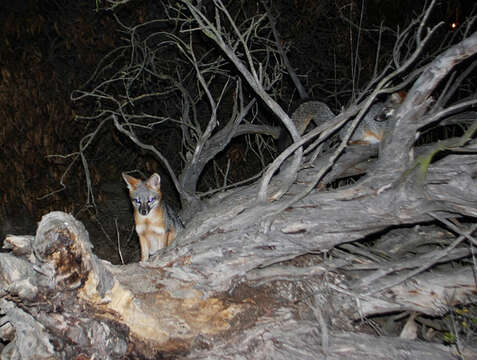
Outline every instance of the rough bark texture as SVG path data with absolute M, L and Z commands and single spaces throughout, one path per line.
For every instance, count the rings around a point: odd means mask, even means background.
M 452 293 L 457 303 L 476 289 L 471 276 L 462 271 L 454 277 L 443 275 L 439 278 L 429 275 L 415 278 L 412 284 L 395 286 L 387 294 L 374 297 L 357 295 L 347 291 L 343 276 L 329 271 L 326 266 L 298 267 L 273 267 L 252 271 L 242 278 L 233 273 L 234 283 L 230 282 L 229 270 L 218 269 L 210 251 L 205 250 L 200 243 L 210 243 L 209 239 L 184 247 L 189 255 L 178 254 L 179 247 L 168 252 L 176 253 L 171 263 L 165 255 L 150 264 L 133 264 L 125 266 L 114 266 L 95 258 L 84 226 L 67 213 L 55 212 L 43 217 L 35 237 L 7 237 L 8 246 L 15 251 L 11 254 L 0 254 L 3 275 L 1 308 L 4 315 L 2 336 L 12 340 L 3 351 L 3 358 L 90 358 L 94 356 L 109 359 L 126 357 L 223 358 L 311 358 L 326 353 L 330 359 L 393 359 L 412 354 L 411 358 L 453 359 L 450 353 L 434 345 L 402 340 L 339 332 L 327 332 L 326 346 L 318 314 L 333 306 L 335 312 L 326 310 L 326 324 L 346 320 L 348 315 L 360 313 L 364 315 L 405 309 L 435 313 L 440 310 L 436 306 Z M 192 268 L 205 268 L 204 257 L 209 259 L 207 268 L 216 268 L 214 277 L 194 275 Z M 301 301 L 299 293 L 313 289 L 310 301 Z M 223 257 L 228 258 L 236 249 L 220 246 Z M 415 294 L 418 288 L 421 292 L 428 287 L 432 297 Z M 270 251 L 269 245 L 255 248 L 257 253 Z M 263 257 L 250 255 L 251 265 Z M 230 292 L 218 292 L 226 283 Z M 247 293 L 243 287 L 256 286 Z M 250 263 L 236 258 L 236 263 Z M 359 296 L 362 305 L 356 305 Z

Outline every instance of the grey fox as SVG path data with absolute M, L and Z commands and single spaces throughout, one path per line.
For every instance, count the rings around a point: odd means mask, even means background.
M 386 124 L 384 121 L 383 112 L 386 108 L 382 102 L 377 103 L 373 104 L 355 129 L 351 138 L 349 141 L 350 144 L 360 144 L 364 145 L 371 144 L 377 144 L 382 140 Z M 349 125 L 343 128 L 340 132 L 340 137 L 343 138 L 344 134 L 347 130 Z
M 377 102 L 371 106 L 355 130 L 350 140 L 350 144 L 376 144 L 380 142 L 384 135 L 384 131 L 387 125 L 385 121 L 393 116 L 395 111 L 400 105 L 406 97 L 406 92 L 403 91 L 391 94 L 385 102 Z M 299 133 L 303 133 L 311 120 L 318 126 L 336 117 L 325 103 L 318 101 L 310 101 L 301 104 L 293 114 L 292 119 Z M 347 130 L 349 125 L 345 125 L 338 133 L 341 139 Z M 282 149 L 286 147 L 282 145 Z M 290 139 L 287 145 L 289 145 Z
M 378 116 L 378 121 L 384 121 L 390 118 L 394 115 L 395 110 L 400 106 L 406 97 L 408 92 L 404 91 L 400 91 L 394 93 L 390 95 L 384 103 L 384 107 L 382 113 Z
M 136 229 L 139 239 L 141 251 L 141 261 L 147 261 L 150 255 L 167 246 L 173 241 L 178 233 L 184 228 L 180 219 L 176 214 L 162 199 L 162 194 L 160 188 L 160 176 L 154 173 L 145 181 L 135 178 L 124 173 L 121 174 L 128 187 L 130 196 L 134 209 L 134 214 Z
M 378 102 L 371 106 L 355 130 L 349 142 L 351 144 L 378 144 L 383 138 L 385 129 L 387 125 L 386 121 L 392 117 L 396 109 L 401 105 L 407 94 L 406 92 L 402 91 L 391 94 L 384 103 Z M 346 127 L 340 132 L 341 136 L 346 129 Z

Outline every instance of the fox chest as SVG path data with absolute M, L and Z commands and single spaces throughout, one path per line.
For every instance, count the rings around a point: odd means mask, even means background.
M 138 213 L 135 217 L 136 229 L 137 234 L 141 237 L 156 237 L 164 235 L 166 232 L 165 223 L 162 211 L 151 211 L 147 216 L 143 216 Z
M 363 134 L 363 138 L 362 140 L 368 144 L 378 144 L 382 139 L 384 135 L 384 129 L 376 129 L 372 130 L 370 129 L 366 129 Z

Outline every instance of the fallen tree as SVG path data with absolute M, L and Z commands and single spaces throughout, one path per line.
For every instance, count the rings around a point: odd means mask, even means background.
M 242 118 L 238 115 L 223 132 L 211 133 L 217 118 L 211 118 L 210 133 L 204 132 L 183 174 L 192 174 L 175 180 L 190 221 L 175 242 L 146 263 L 115 266 L 96 258 L 84 226 L 67 213 L 53 212 L 43 217 L 35 236 L 8 236 L 5 241 L 9 253 L 1 253 L 0 307 L 3 313 L 0 336 L 7 342 L 1 358 L 190 358 L 309 359 L 323 356 L 332 359 L 394 359 L 399 357 L 449 359 L 468 354 L 475 356 L 475 349 L 416 342 L 416 313 L 442 317 L 452 306 L 476 301 L 475 263 L 457 262 L 471 257 L 475 239 L 477 209 L 475 112 L 463 135 L 417 147 L 419 132 L 442 121 L 460 120 L 455 116 L 477 103 L 476 97 L 449 103 L 464 78 L 449 76 L 459 63 L 472 72 L 476 63 L 477 33 L 468 36 L 413 72 L 408 72 L 435 29 L 422 33 L 430 8 L 424 14 L 413 36 L 414 51 L 402 59 L 392 59 L 395 70 L 375 79 L 366 93 L 325 124 L 315 119 L 317 126 L 304 134 L 260 85 L 259 78 L 247 71 L 220 33 L 219 24 L 209 20 L 200 8 L 184 1 L 200 30 L 216 42 L 258 94 L 289 128 L 293 142 L 274 162 L 256 183 L 216 194 L 208 200 L 199 201 L 194 190 L 205 160 L 211 157 L 234 135 Z M 391 93 L 410 84 L 408 95 L 389 123 L 384 140 L 377 146 L 348 146 L 348 139 L 379 94 Z M 357 322 L 377 314 L 410 312 L 402 337 L 380 337 L 356 333 Z M 353 169 L 367 174 L 355 184 L 331 190 L 325 186 Z M 323 154 L 314 150 L 346 122 L 350 123 L 339 144 Z M 117 128 L 145 148 L 119 110 L 110 115 Z M 405 31 L 396 52 L 411 33 Z M 447 84 L 436 98 L 436 90 L 447 79 Z M 404 82 L 392 82 L 406 73 Z M 367 248 L 359 244 L 372 241 Z M 275 130 L 261 127 L 260 132 Z M 216 0 L 217 10 L 224 10 Z

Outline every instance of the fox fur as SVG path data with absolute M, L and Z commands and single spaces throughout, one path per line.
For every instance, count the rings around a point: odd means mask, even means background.
M 160 176 L 154 173 L 145 181 L 133 177 L 122 172 L 122 176 L 128 187 L 130 197 L 134 210 L 135 228 L 139 239 L 141 251 L 141 262 L 147 261 L 149 257 L 161 249 L 168 246 L 175 238 L 178 233 L 183 229 L 183 225 L 180 219 L 172 209 L 163 201 L 160 186 Z

